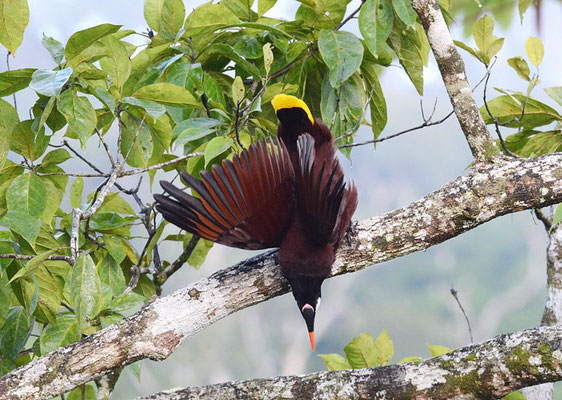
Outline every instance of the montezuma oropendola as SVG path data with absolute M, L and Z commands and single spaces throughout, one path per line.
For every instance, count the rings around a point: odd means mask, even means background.
M 293 96 L 278 95 L 271 101 L 280 122 L 276 140 L 260 140 L 231 159 L 223 161 L 221 165 L 213 165 L 211 171 L 200 171 L 201 180 L 182 172 L 181 177 L 198 197 L 194 197 L 164 180 L 160 184 L 168 196 L 155 194 L 156 208 L 168 221 L 187 231 L 217 243 L 244 249 L 264 249 L 279 246 L 278 259 L 282 275 L 289 281 L 294 296 L 307 326 L 313 352 L 315 348 L 314 335 L 314 320 L 320 301 L 322 283 L 330 273 L 337 249 L 350 224 L 351 217 L 357 205 L 357 192 L 353 183 L 346 187 L 331 133 L 323 122 L 313 117 L 305 103 Z

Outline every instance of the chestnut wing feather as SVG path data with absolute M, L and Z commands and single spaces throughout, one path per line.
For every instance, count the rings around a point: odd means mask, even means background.
M 331 243 L 336 249 L 349 225 L 351 217 L 357 205 L 357 192 L 353 183 L 347 188 L 339 162 L 335 154 L 328 152 L 323 152 L 325 159 L 318 158 L 315 148 L 315 140 L 310 134 L 303 134 L 297 139 L 298 159 L 298 165 L 296 173 L 298 200 L 298 209 L 310 236 L 320 245 Z
M 289 155 L 283 143 L 278 140 L 276 142 L 263 140 L 252 145 L 231 161 L 226 160 L 220 165 L 214 165 L 211 171 L 201 171 L 201 181 L 186 173 L 181 174 L 182 178 L 199 197 L 192 196 L 168 182 L 162 181 L 161 185 L 168 196 L 155 195 L 157 209 L 167 220 L 183 229 L 209 240 L 229 246 L 245 249 L 261 249 L 279 246 L 288 229 L 295 206 L 294 189 L 294 174 Z

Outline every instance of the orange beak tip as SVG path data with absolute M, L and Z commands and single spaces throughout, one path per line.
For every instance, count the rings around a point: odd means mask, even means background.
M 309 332 L 309 336 L 312 349 L 313 353 L 315 350 L 315 343 L 314 332 L 312 331 L 313 332 Z

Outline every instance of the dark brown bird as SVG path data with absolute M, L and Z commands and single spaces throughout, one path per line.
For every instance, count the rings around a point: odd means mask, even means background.
M 168 221 L 187 231 L 217 243 L 244 249 L 263 249 L 279 246 L 278 258 L 282 275 L 288 280 L 300 311 L 306 322 L 313 351 L 315 347 L 314 336 L 314 320 L 320 301 L 322 283 L 330 273 L 337 249 L 350 224 L 351 217 L 357 205 L 357 192 L 353 183 L 346 187 L 331 133 L 322 121 L 313 118 L 305 103 L 293 96 L 277 95 L 271 102 L 280 121 L 276 140 L 261 140 L 220 165 L 214 165 L 211 171 L 201 171 L 201 181 L 186 173 L 181 173 L 182 178 L 198 197 L 191 196 L 168 182 L 162 181 L 162 186 L 167 195 L 155 195 L 156 207 Z

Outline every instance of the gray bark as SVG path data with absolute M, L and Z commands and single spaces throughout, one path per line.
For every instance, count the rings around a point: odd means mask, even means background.
M 475 345 L 471 345 L 444 355 L 416 364 L 411 363 L 373 368 L 315 373 L 218 384 L 157 393 L 136 400 L 218 399 L 224 400 L 265 399 L 417 399 L 429 400 L 450 399 L 485 399 L 500 398 L 517 389 L 540 382 L 548 382 L 562 379 L 561 327 L 542 327 L 499 336 Z
M 0 399 L 33 399 L 50 398 L 103 375 L 114 369 L 144 358 L 159 360 L 167 358 L 184 340 L 229 314 L 287 292 L 289 288 L 276 265 L 276 251 L 271 251 L 218 272 L 168 296 L 155 299 L 137 313 L 78 342 L 55 351 L 15 370 L 0 379 Z M 494 164 L 480 164 L 442 188 L 403 208 L 358 222 L 350 244 L 339 251 L 332 275 L 354 272 L 369 266 L 433 246 L 499 216 L 521 210 L 547 206 L 562 201 L 562 154 L 558 153 L 530 159 L 504 160 Z

